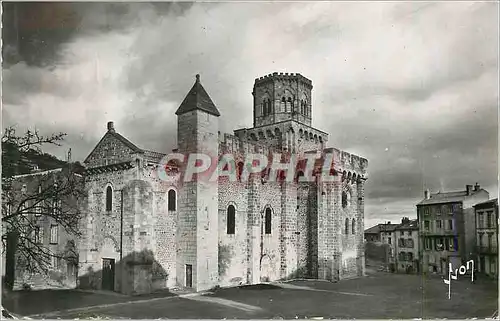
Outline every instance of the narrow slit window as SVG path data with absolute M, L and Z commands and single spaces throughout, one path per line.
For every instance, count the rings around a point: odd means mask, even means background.
M 113 200 L 112 199 L 113 194 L 112 187 L 110 186 L 108 186 L 106 190 L 106 211 L 112 211 Z
M 175 190 L 171 189 L 168 193 L 168 211 L 176 211 L 176 194 Z
M 267 208 L 265 212 L 265 234 L 271 234 L 272 228 L 272 212 L 270 208 Z
M 233 205 L 229 205 L 227 211 L 227 234 L 235 234 L 235 208 Z

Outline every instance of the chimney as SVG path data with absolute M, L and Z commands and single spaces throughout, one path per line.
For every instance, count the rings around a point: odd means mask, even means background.
M 426 200 L 430 199 L 430 190 L 428 189 L 427 188 L 424 192 L 424 197 Z
M 114 123 L 111 121 L 110 120 L 107 124 L 107 129 L 109 132 L 113 132 L 115 131 L 114 128 Z
M 474 187 L 474 191 L 479 191 L 480 189 L 480 185 L 478 183 L 477 181 Z
M 466 192 L 467 196 L 470 196 L 472 193 L 473 186 L 471 185 L 466 185 Z

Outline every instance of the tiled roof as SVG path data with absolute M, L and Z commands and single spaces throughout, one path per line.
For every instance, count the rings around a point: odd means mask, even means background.
M 385 231 L 394 231 L 398 225 L 399 224 L 379 224 L 380 228 L 380 229 L 382 232 Z
M 166 156 L 166 154 L 154 151 L 147 150 L 143 150 L 144 156 L 145 159 L 156 162 L 160 162 L 162 158 Z
M 486 201 L 475 204 L 474 207 L 481 205 L 493 204 L 496 205 L 498 204 L 498 198 L 494 198 L 496 199 L 493 199 Z
M 197 74 L 195 83 L 177 110 L 175 114 L 180 115 L 195 110 L 202 110 L 208 113 L 216 116 L 220 116 L 219 112 L 215 105 L 201 84 L 199 78 Z
M 378 224 L 364 231 L 365 234 L 379 234 L 377 233 L 388 231 L 386 232 L 394 231 L 398 225 L 399 224 Z
M 418 220 L 414 219 L 416 220 L 410 220 L 409 222 L 403 223 L 397 226 L 397 229 L 408 230 L 413 229 L 417 229 L 419 228 L 418 224 Z
M 374 226 L 365 230 L 364 233 L 367 234 L 376 234 L 380 233 L 379 225 L 375 225 L 377 226 Z
M 458 202 L 463 201 L 467 196 L 468 198 L 467 191 L 456 191 L 454 192 L 440 192 L 433 194 L 431 194 L 429 199 L 425 199 L 418 203 L 417 205 L 423 205 L 434 204 L 445 203 Z M 471 195 L 472 195 L 478 192 L 478 191 L 474 191 L 473 190 Z M 483 191 L 484 191 L 484 189 L 480 189 L 479 191 Z

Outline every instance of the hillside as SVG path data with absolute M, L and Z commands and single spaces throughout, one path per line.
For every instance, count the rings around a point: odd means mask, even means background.
M 15 145 L 3 142 L 2 145 L 2 178 L 12 177 L 11 176 L 31 173 L 34 169 L 43 170 L 47 170 L 64 167 L 68 165 L 67 162 L 59 159 L 55 156 L 50 154 L 36 151 L 32 149 L 25 152 L 19 151 Z M 79 162 L 71 163 L 76 167 L 75 171 L 79 173 L 83 172 L 84 168 Z

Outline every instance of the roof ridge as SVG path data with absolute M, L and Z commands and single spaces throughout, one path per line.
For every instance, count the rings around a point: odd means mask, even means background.
M 87 156 L 83 162 L 85 164 L 89 159 L 89 158 L 94 152 L 104 139 L 109 135 L 117 139 L 131 149 L 136 152 L 142 153 L 144 151 L 128 139 L 114 130 L 108 130 L 101 138 L 91 151 Z
M 117 132 L 113 131 L 112 132 L 110 131 L 109 133 L 117 138 L 126 145 L 132 149 L 137 152 L 143 152 L 143 149 L 140 148 L 125 137 Z

